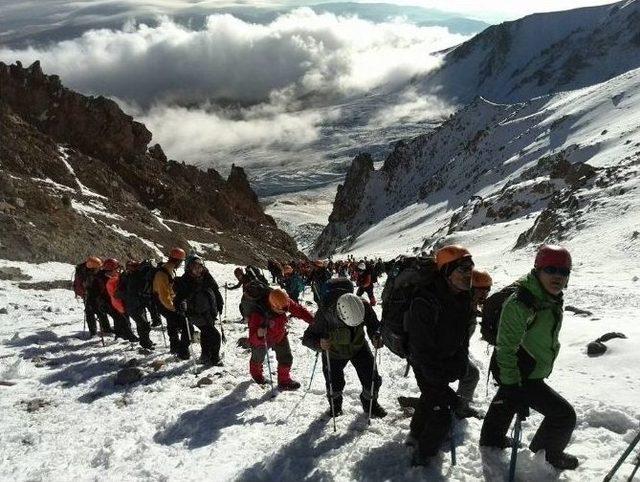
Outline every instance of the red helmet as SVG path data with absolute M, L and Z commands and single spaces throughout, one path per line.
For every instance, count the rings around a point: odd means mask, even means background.
M 102 266 L 103 270 L 106 271 L 112 271 L 116 270 L 120 268 L 120 264 L 118 260 L 114 258 L 109 258 L 104 261 L 104 262 Z
M 171 249 L 169 256 L 169 258 L 179 260 L 185 260 L 186 256 L 186 254 L 184 250 L 178 247 L 175 247 Z
M 541 269 L 547 267 L 558 267 L 571 269 L 572 265 L 572 259 L 570 253 L 566 248 L 556 245 L 544 245 L 539 248 L 536 256 L 534 266 L 537 269 Z

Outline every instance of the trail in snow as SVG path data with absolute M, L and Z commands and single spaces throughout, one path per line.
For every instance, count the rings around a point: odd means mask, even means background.
M 339 418 L 337 434 L 321 415 L 327 408 L 321 371 L 317 370 L 310 392 L 300 404 L 312 370 L 314 354 L 299 343 L 306 324 L 295 319 L 290 322 L 290 339 L 294 355 L 293 376 L 304 384 L 299 392 L 285 392 L 272 399 L 269 391 L 251 382 L 248 373 L 248 352 L 235 346 L 235 341 L 246 332 L 237 312 L 238 292 L 228 292 L 229 314 L 225 330 L 229 342 L 224 346 L 225 367 L 216 367 L 197 374 L 199 367 L 192 362 L 177 361 L 164 350 L 160 331 L 151 333 L 159 348 L 151 355 L 140 353 L 136 345 L 108 340 L 104 348 L 98 339 L 84 340 L 82 334 L 82 305 L 73 299 L 72 291 L 21 290 L 12 282 L 0 281 L 0 308 L 6 307 L 8 313 L 0 316 L 0 380 L 14 382 L 14 386 L 0 386 L 0 479 L 7 480 L 328 480 L 503 480 L 508 461 L 508 452 L 481 451 L 478 446 L 480 420 L 459 421 L 455 428 L 458 465 L 452 468 L 447 446 L 432 468 L 409 468 L 410 450 L 403 444 L 410 422 L 396 401 L 397 396 L 418 394 L 413 376 L 404 379 L 404 362 L 383 349 L 380 356 L 381 403 L 390 413 L 368 427 L 358 399 L 360 388 L 354 369 L 346 368 L 345 415 Z M 638 430 L 640 415 L 640 376 L 637 369 L 640 333 L 635 317 L 639 299 L 637 291 L 622 292 L 602 303 L 600 288 L 578 283 L 569 290 L 567 302 L 595 312 L 591 319 L 567 313 L 562 335 L 563 347 L 550 383 L 575 405 L 579 421 L 569 450 L 581 459 L 579 471 L 558 473 L 526 449 L 520 450 L 517 480 L 600 480 Z M 37 265 L 0 261 L 0 265 L 18 265 L 36 280 L 69 279 L 73 266 L 56 263 Z M 585 344 L 608 330 L 624 331 L 630 339 L 610 341 L 608 354 L 593 360 L 585 355 Z M 147 374 L 142 381 L 126 388 L 113 386 L 114 374 L 131 358 L 137 358 Z M 487 368 L 486 344 L 475 338 L 472 343 L 472 355 L 484 375 Z M 232 279 L 233 266 L 207 263 L 220 284 Z M 476 393 L 479 408 L 486 410 L 495 389 L 490 383 L 485 397 L 484 377 Z M 534 413 L 524 424 L 524 442 L 530 440 L 541 419 Z M 196 388 L 196 381 L 207 374 L 214 380 L 212 385 Z M 631 472 L 631 460 L 620 469 L 620 480 Z M 150 366 L 156 359 L 166 362 L 157 372 Z M 27 402 L 42 399 L 31 406 L 39 409 L 27 412 Z M 194 354 L 199 355 L 199 345 L 193 345 Z

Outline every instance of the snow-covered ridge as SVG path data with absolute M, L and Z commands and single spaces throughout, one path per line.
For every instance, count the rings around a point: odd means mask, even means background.
M 621 177 L 628 176 L 640 154 L 640 69 L 624 74 L 602 84 L 575 91 L 540 97 L 519 104 L 496 104 L 479 97 L 434 131 L 398 145 L 381 168 L 366 175 L 367 182 L 347 178 L 351 192 L 339 192 L 329 224 L 315 245 L 318 254 L 327 255 L 337 248 L 345 250 L 359 243 L 354 239 L 371 228 L 387 222 L 407 208 L 423 214 L 411 222 L 422 227 L 421 240 L 412 239 L 414 249 L 432 243 L 452 232 L 515 219 L 541 212 L 556 195 L 568 197 L 578 186 L 570 190 L 564 177 L 596 176 L 593 181 L 614 190 L 618 180 L 607 169 Z M 347 215 L 336 212 L 335 205 L 345 205 L 350 202 L 358 207 Z M 608 191 L 601 186 L 592 196 L 609 197 Z M 602 170 L 603 174 L 595 174 L 583 164 Z M 409 247 L 407 241 L 395 238 L 399 246 Z M 578 179 L 571 179 L 570 184 L 580 184 Z M 559 169 L 567 171 L 559 174 L 553 171 Z
M 516 102 L 555 92 L 573 90 L 597 84 L 640 66 L 640 0 L 631 0 L 608 5 L 532 15 L 513 21 L 490 27 L 470 40 L 450 51 L 444 57 L 442 67 L 415 82 L 423 92 L 434 93 L 461 104 L 471 101 L 474 95 L 481 95 L 495 101 Z

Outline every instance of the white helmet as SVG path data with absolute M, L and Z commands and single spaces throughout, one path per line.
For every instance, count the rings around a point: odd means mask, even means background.
M 366 268 L 366 267 L 365 263 L 359 263 L 357 266 L 358 269 L 361 270 L 365 270 Z
M 340 320 L 350 327 L 356 327 L 363 323 L 364 320 L 365 310 L 364 304 L 361 298 L 351 293 L 347 293 L 340 296 L 337 301 L 336 308 L 337 314 Z

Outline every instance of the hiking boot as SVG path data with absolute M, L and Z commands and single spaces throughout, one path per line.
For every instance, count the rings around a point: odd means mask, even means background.
M 411 466 L 414 467 L 426 467 L 430 465 L 431 463 L 431 457 L 425 456 L 421 454 L 418 450 L 415 450 L 412 457 Z
M 342 405 L 342 401 L 343 401 L 342 397 L 337 397 L 333 399 L 333 405 L 335 416 L 340 416 L 343 414 Z M 329 407 L 325 414 L 327 417 L 331 418 L 332 416 L 331 404 L 331 400 L 328 396 Z
M 558 453 L 546 453 L 546 461 L 556 469 L 559 470 L 575 470 L 579 465 L 579 461 L 577 457 L 563 452 Z
M 369 410 L 371 406 L 371 418 L 382 418 L 386 416 L 387 412 L 378 403 L 377 399 L 373 399 L 373 403 L 371 403 L 371 400 L 364 397 L 360 395 L 361 404 L 362 402 L 363 409 L 366 414 L 369 414 Z
M 191 358 L 190 354 L 188 350 L 181 350 L 177 352 L 177 357 L 182 360 L 188 360 Z
M 155 344 L 149 340 L 142 340 L 144 341 L 140 341 L 140 346 L 145 349 L 149 350 L 153 350 L 155 348 Z
M 252 376 L 252 379 L 259 385 L 265 385 L 267 382 L 264 377 L 265 376 L 259 375 L 261 376 Z
M 289 380 L 289 381 L 279 383 L 277 388 L 281 391 L 293 391 L 299 389 L 301 385 L 299 382 L 293 380 Z

